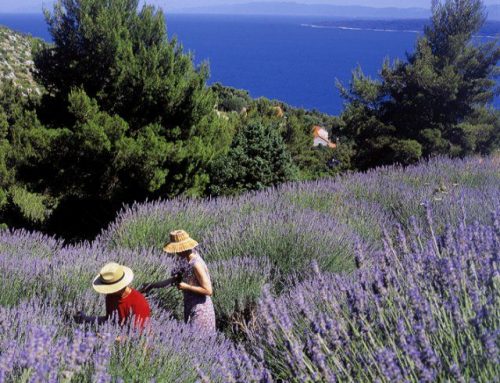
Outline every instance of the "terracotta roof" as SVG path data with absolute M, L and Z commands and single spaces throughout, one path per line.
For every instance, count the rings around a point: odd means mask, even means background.
M 316 125 L 312 127 L 313 137 L 323 142 L 324 142 L 324 146 L 328 146 L 330 148 L 334 149 L 337 147 L 336 143 L 331 142 L 328 137 L 328 133 L 325 128 Z

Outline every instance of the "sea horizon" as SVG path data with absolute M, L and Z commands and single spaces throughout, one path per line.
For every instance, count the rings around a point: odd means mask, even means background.
M 335 85 L 337 80 L 348 86 L 352 71 L 359 65 L 367 75 L 376 78 L 386 57 L 392 60 L 405 58 L 406 54 L 413 51 L 417 38 L 421 35 L 426 19 L 392 20 L 370 20 L 335 18 L 318 16 L 224 15 L 210 15 L 170 13 L 166 15 L 168 37 L 176 36 L 186 51 L 192 52 L 196 63 L 209 62 L 211 75 L 208 84 L 219 82 L 226 86 L 247 90 L 253 98 L 264 97 L 278 100 L 295 107 L 319 111 L 332 115 L 339 115 L 343 109 L 343 101 Z M 0 24 L 17 31 L 51 41 L 42 13 L 21 14 L 0 13 Z M 476 38 L 486 41 L 493 41 L 498 38 L 500 23 L 490 21 Z M 496 97 L 492 104 L 493 108 L 500 108 L 500 98 Z

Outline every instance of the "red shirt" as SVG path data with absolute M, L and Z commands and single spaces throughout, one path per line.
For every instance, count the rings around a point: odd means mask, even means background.
M 124 298 L 114 295 L 106 295 L 106 316 L 109 318 L 117 314 L 120 325 L 126 325 L 130 317 L 134 315 L 134 327 L 136 328 L 143 329 L 146 321 L 150 316 L 150 307 L 144 296 L 139 292 L 131 288 L 131 292 Z

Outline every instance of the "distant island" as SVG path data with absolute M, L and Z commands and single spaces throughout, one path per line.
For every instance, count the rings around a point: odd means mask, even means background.
M 208 14 L 234 14 L 257 15 L 309 16 L 320 16 L 342 18 L 388 19 L 428 19 L 431 14 L 430 9 L 418 8 L 391 7 L 381 8 L 361 6 L 340 6 L 320 4 L 304 4 L 293 2 L 254 2 L 256 3 L 234 4 L 186 8 L 173 11 L 175 13 Z M 489 20 L 500 20 L 500 5 L 494 5 L 486 7 Z

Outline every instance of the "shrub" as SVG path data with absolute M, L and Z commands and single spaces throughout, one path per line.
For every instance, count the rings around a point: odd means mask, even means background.
M 232 333 L 237 335 L 246 329 L 247 323 L 253 320 L 254 310 L 257 303 L 260 298 L 263 286 L 271 280 L 271 265 L 268 259 L 264 258 L 257 259 L 252 257 L 236 257 L 231 259 L 213 262 L 209 264 L 209 269 L 212 277 L 215 294 L 213 298 L 216 314 L 219 322 L 218 327 Z
M 321 273 L 318 269 L 314 278 L 296 286 L 295 290 L 275 299 L 267 291 L 258 312 L 262 327 L 252 333 L 250 349 L 265 366 L 271 370 L 273 376 L 291 382 L 318 381 L 394 382 L 471 381 L 492 381 L 500 372 L 498 361 L 499 298 L 499 209 L 495 213 L 495 227 L 476 224 L 462 225 L 439 238 L 435 237 L 427 241 L 417 233 L 406 237 L 401 230 L 397 238 L 385 237 L 385 251 L 368 254 L 358 254 L 360 269 L 353 275 L 344 277 Z
M 498 374 L 498 283 L 499 225 L 498 157 L 457 160 L 437 159 L 408 168 L 393 167 L 314 182 L 287 185 L 241 196 L 204 200 L 177 200 L 152 202 L 125 209 L 114 224 L 92 243 L 66 245 L 54 238 L 24 231 L 0 230 L 0 379 L 7 381 L 35 381 L 98 382 L 133 381 L 211 382 L 334 381 L 492 381 Z M 187 227 L 199 241 L 213 281 L 217 325 L 222 334 L 210 339 L 198 339 L 190 327 L 176 321 L 182 318 L 182 299 L 176 288 L 162 290 L 149 297 L 152 308 L 152 332 L 142 337 L 110 325 L 77 327 L 69 318 L 78 309 L 92 315 L 103 315 L 104 303 L 92 290 L 91 282 L 102 265 L 113 260 L 129 265 L 135 272 L 134 286 L 168 277 L 178 261 L 161 250 L 170 230 Z M 114 344 L 115 335 L 127 335 L 127 341 Z
M 295 179 L 297 170 L 279 132 L 275 126 L 258 123 L 252 123 L 243 127 L 236 133 L 228 153 L 215 161 L 211 168 L 211 183 L 209 191 L 211 195 L 237 194 L 248 190 L 261 190 L 267 187 Z

